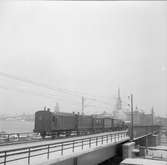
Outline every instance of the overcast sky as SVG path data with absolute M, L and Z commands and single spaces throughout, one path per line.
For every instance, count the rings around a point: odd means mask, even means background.
M 150 112 L 152 105 L 158 115 L 167 115 L 167 2 L 74 2 L 6 2 L 2 1 L 0 4 L 0 72 L 28 79 L 36 82 L 43 83 L 55 88 L 67 89 L 89 94 L 110 102 L 114 104 L 114 96 L 116 96 L 118 86 L 121 90 L 121 94 L 123 102 L 128 102 L 127 98 L 130 93 L 134 93 L 134 105 L 145 110 L 146 112 Z M 1 113 L 20 113 L 27 112 L 31 113 L 45 106 L 53 107 L 59 101 L 61 111 L 81 111 L 81 98 L 73 96 L 74 92 L 70 93 L 69 95 L 65 92 L 53 91 L 10 79 L 0 75 L 0 105 Z M 88 104 L 92 104 L 97 106 L 88 107 L 84 110 L 89 113 L 102 112 L 105 110 L 109 112 L 113 110 L 106 105 L 87 100 Z

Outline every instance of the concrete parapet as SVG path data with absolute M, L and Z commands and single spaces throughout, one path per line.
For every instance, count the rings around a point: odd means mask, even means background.
M 159 139 L 158 135 L 152 135 L 151 138 L 151 146 L 158 146 L 159 144 Z
M 157 133 L 156 135 L 154 134 L 146 137 L 146 141 L 145 145 L 142 146 L 144 146 L 151 147 L 159 145 L 159 136 Z
M 102 162 L 115 156 L 117 151 L 117 148 L 120 142 L 119 143 L 107 144 L 103 146 L 98 146 L 100 147 L 90 149 L 87 151 L 78 151 L 78 153 L 72 154 L 55 159 L 47 161 L 43 163 L 39 164 L 40 165 L 96 165 Z M 121 142 L 123 143 L 125 140 Z
M 112 145 L 112 146 L 104 148 L 100 148 L 92 150 L 88 152 L 86 151 L 83 153 L 78 152 L 78 153 L 73 155 L 65 156 L 61 158 L 48 161 L 41 164 L 39 165 L 95 165 L 104 161 L 114 156 L 115 156 L 116 152 L 116 145 Z
M 123 159 L 129 158 L 133 158 L 134 156 L 134 152 L 133 152 L 135 148 L 135 142 L 130 142 L 123 144 Z

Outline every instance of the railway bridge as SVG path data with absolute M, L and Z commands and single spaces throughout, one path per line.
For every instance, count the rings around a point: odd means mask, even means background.
M 4 146 L 0 148 L 0 164 L 9 165 L 51 165 L 83 165 L 87 164 L 92 165 L 99 164 L 118 155 L 122 155 L 122 145 L 130 141 L 131 141 L 128 130 L 123 131 L 109 132 L 76 137 L 72 137 L 70 138 L 44 141 L 30 143 Z M 134 126 L 134 137 L 133 141 L 138 145 L 149 145 L 147 146 L 156 145 L 159 143 L 158 133 L 160 128 L 159 126 Z

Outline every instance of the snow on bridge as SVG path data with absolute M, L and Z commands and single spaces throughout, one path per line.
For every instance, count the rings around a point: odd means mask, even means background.
M 127 130 L 125 131 L 110 132 L 83 136 L 70 138 L 46 141 L 42 141 L 33 143 L 20 144 L 12 146 L 5 146 L 0 148 L 0 164 L 13 165 L 24 165 L 29 164 L 33 165 L 41 163 L 49 159 L 49 160 L 69 155 L 73 153 L 74 154 L 79 152 L 83 152 L 88 151 L 91 149 L 110 144 L 118 143 L 129 139 L 128 135 L 127 134 Z

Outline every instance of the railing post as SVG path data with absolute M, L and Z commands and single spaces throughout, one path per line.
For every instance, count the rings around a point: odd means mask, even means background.
M 110 135 L 107 135 L 107 144 L 108 142 L 108 136 Z
M 73 139 L 73 145 L 72 150 L 74 153 L 74 149 L 75 145 L 74 147 L 75 142 L 74 144 L 75 141 Z
M 30 152 L 31 152 L 29 147 L 28 150 L 28 165 L 30 164 Z
M 5 150 L 4 157 L 4 165 L 6 165 L 6 161 L 7 155 Z
M 101 144 L 103 144 L 103 137 L 102 135 L 102 140 Z
M 20 135 L 21 134 L 17 133 L 18 142 L 20 139 Z
M 61 155 L 63 155 L 63 142 L 61 145 Z
M 89 149 L 91 146 L 91 136 L 89 139 Z
M 96 137 L 96 147 L 98 144 L 98 137 Z
M 49 150 L 50 148 L 48 144 L 48 150 L 47 155 L 47 159 L 49 159 Z
M 82 151 L 83 149 L 83 138 L 82 140 Z

